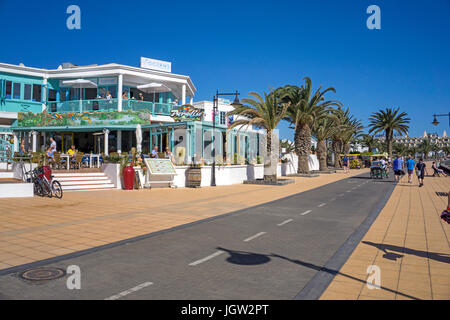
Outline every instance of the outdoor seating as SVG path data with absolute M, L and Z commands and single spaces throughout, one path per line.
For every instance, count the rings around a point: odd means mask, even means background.
M 74 169 L 81 169 L 83 165 L 83 163 L 84 153 L 80 152 L 77 152 L 75 156 L 71 161 L 72 164 Z
M 57 152 L 55 153 L 54 154 L 55 164 L 58 170 L 59 169 L 60 169 L 66 165 L 66 160 L 61 158 L 61 153 Z

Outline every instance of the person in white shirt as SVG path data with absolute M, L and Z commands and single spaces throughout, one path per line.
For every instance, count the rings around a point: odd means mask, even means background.
M 50 143 L 51 141 L 50 148 L 52 153 L 56 152 L 57 150 L 57 145 L 55 140 L 51 137 L 50 138 Z

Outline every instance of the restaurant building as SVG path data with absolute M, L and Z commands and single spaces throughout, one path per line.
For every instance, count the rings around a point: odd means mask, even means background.
M 211 102 L 204 101 L 193 103 L 196 89 L 189 76 L 171 73 L 171 63 L 142 57 L 138 68 L 114 63 L 99 65 L 78 66 L 70 63 L 64 63 L 56 69 L 45 69 L 0 63 L 0 132 L 4 141 L 9 139 L 13 140 L 14 150 L 18 152 L 20 142 L 24 139 L 29 150 L 33 152 L 44 151 L 52 136 L 57 143 L 57 151 L 66 152 L 73 143 L 80 152 L 108 155 L 112 152 L 130 152 L 132 147 L 136 147 L 147 155 L 155 145 L 161 152 L 167 147 L 172 150 L 178 165 L 201 161 L 212 162 L 214 142 L 216 161 L 254 161 L 259 154 L 262 132 L 252 128 L 226 130 L 235 118 L 226 114 L 233 109 L 228 100 L 220 100 L 217 114 L 213 115 Z M 213 127 L 213 116 L 216 121 Z

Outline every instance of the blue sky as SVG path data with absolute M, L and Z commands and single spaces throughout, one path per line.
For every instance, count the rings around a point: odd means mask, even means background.
M 441 118 L 439 127 L 431 125 L 432 113 L 450 113 L 450 0 L 416 1 L 347 0 L 289 1 L 244 0 L 238 1 L 175 1 L 78 1 L 44 1 L 22 2 L 18 11 L 18 1 L 0 0 L 0 24 L 3 34 L 0 62 L 47 68 L 56 68 L 61 62 L 72 62 L 76 64 L 101 64 L 114 62 L 138 67 L 140 56 L 172 61 L 172 72 L 190 76 L 198 90 L 195 100 L 210 100 L 217 89 L 224 91 L 239 90 L 244 98 L 251 91 L 261 92 L 287 84 L 300 84 L 303 77 L 311 77 L 314 86 L 334 87 L 338 93 L 327 95 L 331 99 L 338 99 L 367 126 L 369 114 L 382 108 L 399 106 L 412 117 L 410 135 L 415 136 L 434 131 L 441 135 L 443 130 L 450 132 L 447 118 Z M 66 9 L 71 3 L 81 7 L 81 30 L 67 30 L 66 25 Z M 381 30 L 369 30 L 366 26 L 366 8 L 373 3 L 381 8 Z M 293 133 L 286 122 L 279 126 L 282 138 L 292 138 Z

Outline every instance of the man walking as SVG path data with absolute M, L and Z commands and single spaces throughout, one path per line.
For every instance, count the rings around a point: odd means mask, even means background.
M 393 167 L 395 178 L 395 183 L 398 183 L 403 172 L 403 160 L 397 155 L 395 160 L 393 162 Z
M 427 172 L 425 163 L 424 163 L 422 158 L 420 158 L 419 161 L 419 163 L 417 163 L 416 168 L 417 172 L 416 173 L 418 177 L 419 183 L 419 187 L 421 187 L 423 186 L 423 182 L 425 173 L 429 174 Z
M 408 172 L 408 182 L 411 183 L 412 183 L 412 178 L 414 170 L 415 165 L 415 161 L 414 161 L 412 156 L 410 156 L 406 163 Z

